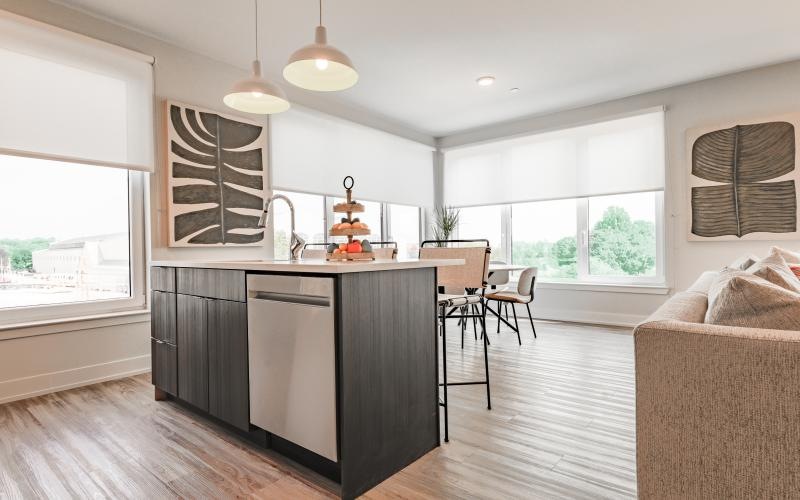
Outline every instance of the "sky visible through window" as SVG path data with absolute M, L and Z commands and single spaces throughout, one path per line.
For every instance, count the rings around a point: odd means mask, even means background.
M 125 297 L 130 295 L 129 219 L 128 176 L 127 170 L 0 155 L 0 280 L 0 308 L 76 302 Z

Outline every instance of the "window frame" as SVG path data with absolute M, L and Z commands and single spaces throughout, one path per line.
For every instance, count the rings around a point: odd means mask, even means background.
M 125 312 L 140 311 L 147 309 L 147 293 L 145 224 L 146 220 L 145 199 L 145 173 L 128 169 L 128 219 L 130 296 L 126 298 L 107 299 L 78 302 L 22 306 L 0 309 L 0 328 L 5 329 L 18 325 L 59 320 L 66 320 Z
M 653 191 L 641 191 L 641 193 L 655 193 L 656 259 L 656 271 L 655 276 L 594 276 L 590 274 L 589 261 L 589 201 L 592 197 L 571 198 L 576 201 L 576 240 L 578 245 L 577 260 L 578 276 L 574 279 L 559 279 L 540 277 L 536 282 L 568 286 L 583 285 L 594 286 L 666 287 L 667 280 L 665 234 L 664 190 L 659 190 Z M 512 230 L 513 206 L 519 203 L 501 204 L 501 236 L 505 250 L 502 254 L 492 254 L 492 260 L 502 260 L 508 263 L 513 263 L 513 234 Z M 455 208 L 479 208 L 483 206 L 499 206 L 494 204 L 488 205 L 461 207 Z M 517 275 L 512 274 L 511 281 L 516 282 Z

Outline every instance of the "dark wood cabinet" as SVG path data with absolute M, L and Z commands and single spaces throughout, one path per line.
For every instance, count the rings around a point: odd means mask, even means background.
M 186 268 L 178 268 L 176 276 L 177 288 L 177 293 L 242 302 L 246 302 L 246 276 L 244 271 Z
M 171 292 L 176 292 L 176 272 L 175 268 L 163 267 L 151 267 L 151 284 L 152 290 Z
M 246 303 L 212 299 L 207 299 L 208 347 L 209 412 L 216 417 L 246 431 L 249 429 L 248 338 L 247 333 L 247 308 Z
M 164 391 L 174 396 L 178 395 L 177 353 L 176 346 L 156 339 L 151 339 L 152 373 L 152 381 L 155 386 Z
M 207 299 L 199 297 L 177 294 L 177 341 L 178 363 L 178 397 L 183 400 L 201 409 L 208 411 L 208 351 L 207 318 Z
M 249 428 L 249 394 L 247 352 L 247 311 L 244 299 L 244 272 L 196 269 L 173 269 L 176 293 L 153 290 L 152 295 L 153 382 L 156 386 L 246 432 Z M 172 359 L 175 376 L 162 379 L 160 375 L 167 372 L 167 359 Z M 168 279 L 169 273 L 154 270 L 163 285 Z M 224 300 L 216 297 L 234 297 L 243 301 Z M 168 382 L 175 386 L 171 389 L 161 385 Z M 172 358 L 168 358 L 167 350 L 173 354 Z
M 163 341 L 175 345 L 176 343 L 176 295 L 173 293 L 158 291 L 152 291 L 151 316 L 151 337 L 157 340 Z

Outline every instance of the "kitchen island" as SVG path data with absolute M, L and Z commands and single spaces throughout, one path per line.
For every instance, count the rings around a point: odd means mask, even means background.
M 230 262 L 158 261 L 151 263 L 152 361 L 156 399 L 173 399 L 251 439 L 302 464 L 341 484 L 341 496 L 348 499 L 363 493 L 439 445 L 436 280 L 436 267 L 464 264 L 461 260 L 298 261 L 246 261 Z

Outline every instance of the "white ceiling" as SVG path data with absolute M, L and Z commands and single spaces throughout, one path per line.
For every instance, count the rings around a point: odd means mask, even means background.
M 330 43 L 348 53 L 362 77 L 356 87 L 324 97 L 368 110 L 423 133 L 439 137 L 501 121 L 599 102 L 763 65 L 800 58 L 800 2 L 793 0 L 384 0 L 331 0 L 324 2 L 324 22 L 328 27 Z M 57 0 L 62 3 L 111 20 L 204 55 L 247 69 L 253 56 L 253 2 L 246 0 Z M 291 51 L 311 41 L 318 11 L 316 0 L 259 0 L 262 57 L 266 72 L 288 87 L 279 75 Z M 497 77 L 495 86 L 479 89 L 474 80 L 484 73 Z M 508 93 L 510 87 L 520 87 L 519 93 Z

